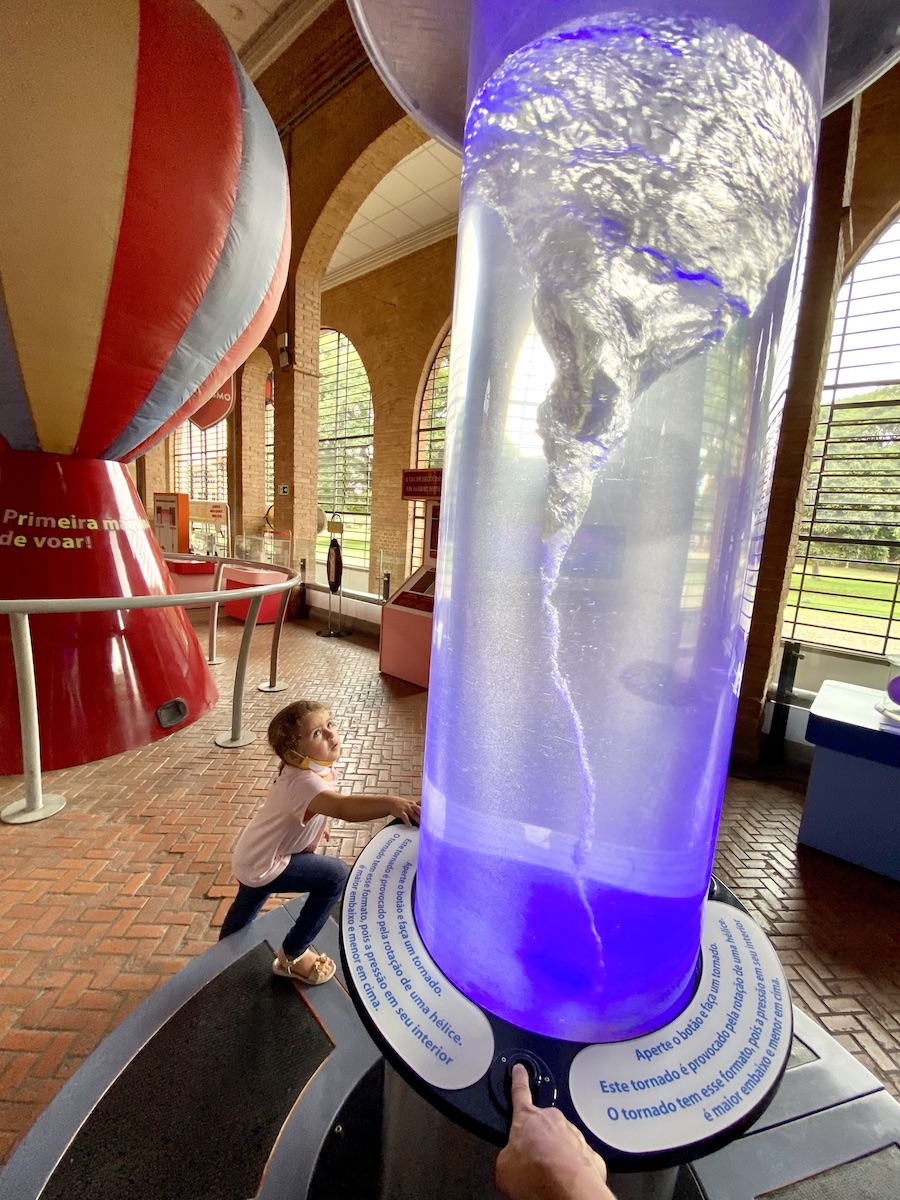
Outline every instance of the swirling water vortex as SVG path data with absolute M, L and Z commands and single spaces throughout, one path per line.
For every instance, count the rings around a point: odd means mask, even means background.
M 734 322 L 752 313 L 792 251 L 813 166 L 818 123 L 817 106 L 797 70 L 766 44 L 733 25 L 685 17 L 647 18 L 629 11 L 554 30 L 508 57 L 485 83 L 470 108 L 465 139 L 463 203 L 487 205 L 500 215 L 534 289 L 533 321 L 557 372 L 537 415 L 548 471 L 542 526 L 542 594 L 554 683 L 568 713 L 579 758 L 584 805 L 573 867 L 595 933 L 584 877 L 595 825 L 596 788 L 584 740 L 583 725 L 559 658 L 566 618 L 553 601 L 561 566 L 590 501 L 596 473 L 626 435 L 636 395 L 664 374 L 720 341 Z
M 602 24 L 561 27 L 510 56 L 485 83 L 471 107 L 465 131 L 465 203 L 479 201 L 499 212 L 534 285 L 533 320 L 557 372 L 538 419 L 551 476 L 544 522 L 545 576 L 553 582 L 590 497 L 591 475 L 626 433 L 634 396 L 673 367 L 721 340 L 733 322 L 755 310 L 774 274 L 790 256 L 811 174 L 817 130 L 816 105 L 798 72 L 766 44 L 734 26 L 686 18 L 642 20 L 634 13 L 606 15 Z

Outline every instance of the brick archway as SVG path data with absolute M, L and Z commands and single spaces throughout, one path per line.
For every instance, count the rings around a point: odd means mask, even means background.
M 322 279 L 333 254 L 354 214 L 381 179 L 409 154 L 427 141 L 428 137 L 410 118 L 404 117 L 375 138 L 350 166 L 323 207 L 299 256 L 294 281 L 294 419 L 292 443 L 294 448 L 293 495 L 291 499 L 291 525 L 295 533 L 295 546 L 312 546 L 315 540 L 316 496 L 316 450 L 318 439 L 318 366 Z

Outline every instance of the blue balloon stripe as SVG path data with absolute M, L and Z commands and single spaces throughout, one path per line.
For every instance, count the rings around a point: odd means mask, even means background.
M 243 126 L 242 161 L 232 221 L 214 274 L 178 345 L 138 412 L 102 455 L 105 459 L 122 459 L 149 438 L 197 391 L 252 320 L 267 294 L 280 257 L 287 213 L 287 180 L 283 153 L 272 119 L 240 63 L 232 56 L 242 97 Z

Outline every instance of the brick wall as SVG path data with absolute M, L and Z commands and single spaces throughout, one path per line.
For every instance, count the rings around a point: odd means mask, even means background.
M 373 401 L 375 434 L 372 483 L 372 524 L 370 590 L 377 590 L 379 551 L 384 551 L 394 569 L 405 575 L 408 568 L 410 503 L 401 499 L 401 470 L 413 465 L 411 458 L 422 383 L 430 366 L 435 345 L 450 314 L 452 305 L 456 239 L 449 238 L 322 294 L 322 324 L 342 332 L 353 342 L 367 370 Z
M 276 455 L 292 453 L 291 496 L 275 508 L 281 527 L 294 529 L 296 558 L 311 556 L 315 543 L 317 502 L 318 385 L 319 336 L 322 325 L 320 287 L 326 268 L 351 218 L 379 181 L 402 159 L 426 140 L 426 135 L 406 117 L 380 132 L 345 169 L 316 219 L 300 250 L 294 281 L 291 384 L 294 404 L 290 418 L 285 414 L 280 425 L 276 409 Z M 367 104 L 368 88 L 348 88 L 340 115 L 350 120 L 354 105 Z M 301 151 L 308 147 L 313 131 L 303 125 L 291 145 L 295 164 L 305 158 Z M 334 144 L 328 141 L 322 152 L 334 156 Z M 335 113 L 326 128 L 333 133 Z M 334 172 L 334 163 L 328 158 L 329 171 Z M 371 113 L 366 112 L 365 121 L 371 122 Z M 358 121 L 354 127 L 354 136 L 358 135 Z M 306 196 L 303 207 L 308 208 L 309 200 Z
M 137 489 L 147 512 L 152 514 L 153 496 L 154 492 L 166 492 L 172 490 L 171 439 L 164 439 L 136 461 L 135 477 Z
M 246 534 L 259 534 L 264 530 L 267 505 L 265 483 L 265 386 L 267 375 L 272 369 L 271 359 L 265 350 L 257 349 L 246 363 L 238 381 L 239 395 L 235 424 L 235 451 L 233 458 L 239 465 L 241 481 L 239 513 L 235 513 L 235 532 Z
M 295 297 L 296 329 L 294 341 L 294 361 L 286 382 L 290 391 L 290 412 L 286 399 L 285 407 L 276 409 L 276 476 L 290 479 L 291 495 L 286 498 L 276 497 L 276 512 L 281 528 L 293 528 L 296 559 L 305 558 L 312 568 L 316 532 L 317 490 L 319 344 L 319 294 L 320 274 L 299 269 L 295 281 Z

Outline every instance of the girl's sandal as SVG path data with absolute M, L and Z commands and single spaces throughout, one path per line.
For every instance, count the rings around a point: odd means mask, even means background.
M 292 961 L 285 961 L 277 956 L 273 962 L 273 971 L 277 976 L 293 979 L 309 986 L 316 986 L 326 983 L 335 975 L 336 965 L 327 955 L 321 954 L 316 957 L 310 969 L 304 972 L 298 965 L 300 956 Z

